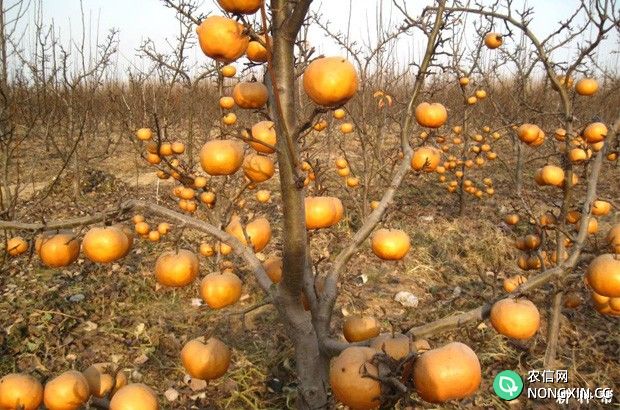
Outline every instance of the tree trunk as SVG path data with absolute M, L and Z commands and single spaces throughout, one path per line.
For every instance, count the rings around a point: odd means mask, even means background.
M 188 126 L 188 138 L 186 146 L 188 158 L 189 158 L 189 169 L 194 169 L 195 164 L 194 155 L 194 109 L 192 104 L 188 104 L 189 113 Z
M 558 290 L 553 299 L 553 304 L 549 316 L 548 324 L 547 345 L 544 358 L 543 365 L 545 369 L 555 369 L 555 359 L 558 345 L 561 321 L 562 317 L 561 312 L 562 308 L 563 292 Z
M 465 164 L 467 153 L 468 118 L 469 106 L 467 103 L 467 98 L 463 91 L 464 110 L 463 113 L 461 134 L 463 139 L 462 143 L 463 145 L 461 152 L 461 159 L 462 163 L 461 167 L 461 171 L 463 174 L 460 179 L 458 188 L 459 200 L 459 208 L 458 213 L 459 217 L 463 216 L 465 212 L 465 201 L 464 182 L 466 178 L 466 168 Z
M 81 175 L 82 169 L 81 171 L 80 157 L 79 159 L 80 151 L 79 142 L 78 140 L 73 159 L 74 161 L 73 165 L 74 170 L 73 189 L 73 196 L 76 203 L 80 200 L 81 194 Z
M 515 172 L 515 182 L 516 194 L 519 198 L 521 196 L 523 181 L 522 175 L 523 171 L 523 163 L 524 165 L 523 156 L 523 150 L 520 142 L 517 140 L 516 144 L 517 154 L 517 164 Z
M 327 408 L 328 401 L 327 390 L 327 380 L 328 360 L 320 355 L 317 337 L 310 313 L 304 310 L 300 299 L 305 283 L 313 283 L 312 270 L 309 263 L 309 249 L 305 221 L 304 198 L 304 189 L 298 174 L 298 165 L 299 150 L 296 133 L 297 121 L 294 55 L 294 42 L 298 32 L 289 32 L 291 9 L 285 0 L 272 0 L 271 5 L 273 18 L 272 35 L 273 40 L 271 61 L 268 68 L 267 81 L 270 92 L 270 107 L 277 131 L 277 154 L 283 210 L 283 232 L 288 233 L 283 245 L 283 269 L 285 273 L 274 298 L 274 303 L 278 310 L 280 317 L 295 348 L 296 368 L 299 385 L 296 407 L 300 409 L 318 409 Z
M 275 301 L 281 320 L 285 327 L 288 336 L 294 345 L 297 376 L 298 380 L 298 394 L 296 402 L 296 407 L 303 410 L 316 409 L 329 409 L 327 395 L 329 359 L 320 353 L 317 335 L 311 321 L 310 313 L 305 311 L 298 298 L 290 299 L 281 291 Z

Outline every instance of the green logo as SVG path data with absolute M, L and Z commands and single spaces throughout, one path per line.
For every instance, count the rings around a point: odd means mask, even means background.
M 523 389 L 523 382 L 519 374 L 511 370 L 504 370 L 496 375 L 493 384 L 494 391 L 500 398 L 506 401 L 510 401 L 516 399 L 521 393 Z

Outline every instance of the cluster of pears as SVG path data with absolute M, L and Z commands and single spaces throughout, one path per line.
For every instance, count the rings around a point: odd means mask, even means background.
M 20 373 L 13 373 L 0 378 L 0 408 L 6 410 L 38 410 L 43 403 L 47 410 L 76 410 L 82 408 L 92 397 L 110 399 L 109 410 L 159 410 L 159 405 L 156 396 L 152 389 L 142 383 L 128 383 L 127 375 L 114 364 L 110 363 L 96 363 L 89 367 L 83 372 L 73 370 L 67 371 L 47 381 L 44 386 L 33 376 Z
M 353 410 L 375 409 L 380 407 L 381 383 L 376 379 L 379 375 L 379 361 L 386 360 L 397 363 L 399 368 L 403 368 L 402 380 L 406 385 L 413 384 L 414 390 L 423 400 L 434 403 L 440 403 L 469 397 L 477 391 L 480 385 L 482 376 L 480 363 L 476 354 L 471 348 L 461 342 L 452 342 L 433 350 L 425 339 L 414 340 L 408 335 L 396 333 L 380 333 L 381 325 L 374 317 L 365 315 L 353 315 L 345 319 L 343 326 L 343 335 L 348 342 L 367 342 L 369 347 L 352 346 L 345 349 L 330 362 L 329 378 L 332 391 L 336 399 Z

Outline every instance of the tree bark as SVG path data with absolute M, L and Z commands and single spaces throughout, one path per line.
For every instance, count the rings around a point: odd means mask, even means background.
M 550 369 L 554 368 L 556 355 L 558 344 L 561 321 L 561 316 L 563 293 L 562 291 L 558 291 L 553 298 L 553 304 L 550 312 L 548 324 L 547 345 L 544 358 L 543 365 L 545 369 Z
M 313 409 L 328 409 L 329 405 L 327 392 L 329 383 L 328 378 L 329 359 L 320 352 L 317 334 L 310 319 L 310 314 L 305 311 L 298 298 L 290 299 L 286 292 L 279 292 L 274 302 L 288 335 L 294 346 L 298 384 L 296 406 L 300 410 Z
M 523 149 L 519 140 L 515 139 L 517 154 L 517 165 L 515 171 L 515 181 L 516 194 L 519 198 L 522 194 L 523 178 L 522 176 L 523 172 Z
M 297 129 L 294 44 L 299 29 L 297 25 L 296 14 L 303 12 L 303 8 L 308 6 L 310 2 L 298 2 L 293 10 L 284 0 L 272 0 L 271 5 L 273 18 L 272 31 L 271 60 L 268 67 L 267 80 L 270 90 L 270 107 L 278 135 L 277 144 L 277 154 L 283 210 L 283 232 L 287 233 L 286 238 L 283 242 L 283 269 L 285 273 L 274 298 L 274 303 L 289 336 L 295 347 L 296 368 L 299 385 L 296 407 L 300 409 L 319 409 L 328 407 L 327 382 L 328 359 L 320 354 L 318 339 L 309 313 L 304 310 L 300 300 L 304 284 L 313 283 L 313 276 L 309 260 L 309 251 L 305 220 L 304 197 L 303 183 L 299 180 L 297 159 L 299 155 L 299 149 L 295 133 Z

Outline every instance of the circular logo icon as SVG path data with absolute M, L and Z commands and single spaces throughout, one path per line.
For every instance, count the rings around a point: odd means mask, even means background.
M 522 380 L 518 373 L 511 370 L 504 370 L 496 375 L 493 384 L 494 391 L 500 398 L 506 401 L 510 401 L 516 399 L 522 393 L 524 385 Z

